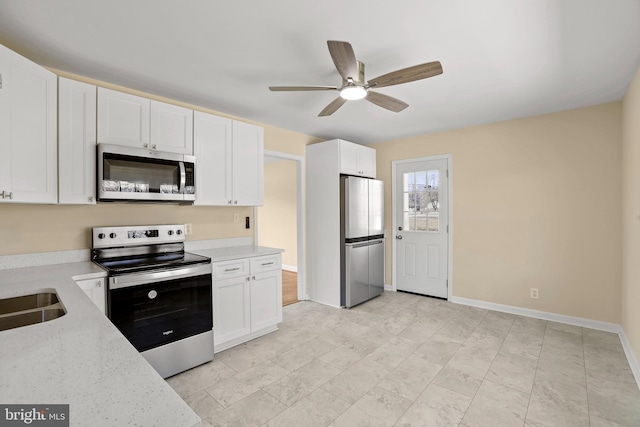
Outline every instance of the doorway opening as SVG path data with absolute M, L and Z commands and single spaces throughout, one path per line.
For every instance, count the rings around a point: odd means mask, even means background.
M 305 282 L 304 233 L 304 157 L 280 152 L 265 150 L 264 185 L 264 205 L 254 208 L 255 225 L 254 230 L 254 241 L 256 245 L 281 248 L 285 250 L 282 256 L 283 280 L 283 306 L 307 299 Z

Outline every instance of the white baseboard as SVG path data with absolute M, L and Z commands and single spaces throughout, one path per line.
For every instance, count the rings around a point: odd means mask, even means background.
M 500 304 L 454 296 L 448 301 L 455 303 L 502 312 L 572 325 L 608 332 L 615 333 L 619 336 L 622 346 L 638 387 L 640 388 L 640 365 L 621 325 L 607 322 L 599 321 L 578 317 L 564 315 L 519 307 Z
M 281 264 L 282 270 L 298 273 L 298 269 L 297 266 L 288 265 L 282 264 L 282 266 Z
M 624 329 L 620 328 L 619 334 L 622 345 L 624 350 L 631 369 L 639 388 L 640 388 L 640 366 L 634 352 L 628 339 L 624 331 Z
M 542 311 L 494 303 L 490 302 L 453 296 L 449 301 L 455 303 L 502 312 L 540 319 L 550 321 L 568 324 L 607 332 L 618 333 L 621 329 L 620 325 L 612 323 L 571 316 Z

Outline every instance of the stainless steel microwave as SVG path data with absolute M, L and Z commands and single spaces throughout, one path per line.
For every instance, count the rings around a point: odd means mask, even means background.
M 101 143 L 98 147 L 97 153 L 97 200 L 103 202 L 160 202 L 192 204 L 196 197 L 195 178 L 195 156 Z

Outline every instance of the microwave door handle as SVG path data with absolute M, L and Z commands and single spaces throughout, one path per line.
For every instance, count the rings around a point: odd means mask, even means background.
M 179 192 L 180 194 L 184 194 L 186 183 L 186 172 L 183 160 L 179 162 L 180 176 L 180 185 Z

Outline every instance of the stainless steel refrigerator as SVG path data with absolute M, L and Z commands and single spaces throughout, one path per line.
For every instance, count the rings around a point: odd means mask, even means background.
M 340 181 L 341 191 L 341 306 L 349 308 L 364 302 L 381 294 L 384 290 L 384 211 L 383 204 L 384 198 L 382 181 L 351 176 L 343 176 Z

